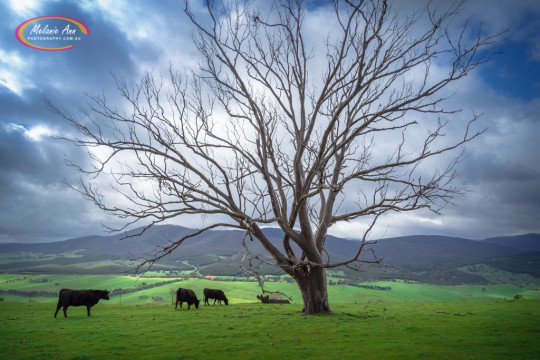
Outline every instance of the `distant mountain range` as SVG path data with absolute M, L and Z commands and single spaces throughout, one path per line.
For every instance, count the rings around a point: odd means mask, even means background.
M 340 268 L 344 277 L 367 280 L 393 279 L 397 278 L 424 282 L 446 284 L 507 282 L 524 283 L 540 281 L 540 234 L 527 234 L 519 236 L 499 237 L 479 241 L 443 236 L 410 236 L 382 239 L 370 246 L 389 268 L 371 265 L 364 267 L 362 273 L 345 268 Z M 153 226 L 142 235 L 123 239 L 127 235 L 137 234 L 142 229 L 136 229 L 126 233 L 109 236 L 90 236 L 57 242 L 26 244 L 20 243 L 0 244 L 0 272 L 67 273 L 133 273 L 139 259 L 151 257 L 161 247 L 194 231 L 184 227 L 169 225 Z M 245 252 L 240 241 L 243 232 L 235 230 L 213 230 L 187 240 L 174 252 L 154 265 L 153 270 L 159 270 L 180 274 L 245 276 L 238 266 Z M 359 241 L 327 236 L 326 247 L 333 260 L 347 259 L 358 250 Z M 267 235 L 277 247 L 281 247 L 282 232 L 278 229 L 264 229 Z M 267 255 L 257 241 L 248 241 L 251 254 Z M 273 275 L 280 274 L 280 269 L 260 263 L 260 272 Z

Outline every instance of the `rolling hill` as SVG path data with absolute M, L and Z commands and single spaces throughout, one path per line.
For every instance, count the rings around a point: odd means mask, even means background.
M 484 242 L 489 243 L 496 244 L 516 249 L 523 251 L 540 251 L 540 245 L 539 234 L 524 234 L 526 235 L 516 236 L 498 237 L 485 239 Z
M 480 241 L 441 236 L 411 236 L 381 239 L 370 247 L 390 267 L 364 266 L 362 273 L 345 268 L 339 268 L 345 276 L 356 279 L 373 280 L 396 278 L 433 283 L 453 284 L 497 282 L 497 271 L 507 279 L 509 274 L 519 274 L 518 281 L 533 281 L 540 276 L 540 234 L 529 234 L 520 236 L 490 238 Z M 0 272 L 69 273 L 132 273 L 140 260 L 154 256 L 158 249 L 183 236 L 191 234 L 194 230 L 179 226 L 163 225 L 153 227 L 140 235 L 141 228 L 109 236 L 89 236 L 52 243 L 24 244 L 20 243 L 0 244 Z M 245 253 L 240 240 L 243 232 L 235 230 L 215 230 L 186 240 L 178 249 L 155 264 L 152 269 L 180 273 L 191 272 L 198 275 L 213 275 L 246 276 L 238 267 Z M 328 236 L 326 246 L 333 260 L 348 258 L 358 250 L 358 241 Z M 278 229 L 264 229 L 267 235 L 277 247 L 281 247 L 282 232 Z M 247 241 L 251 253 L 266 256 L 262 246 L 255 241 Z M 280 269 L 259 263 L 259 270 L 264 274 L 280 275 Z M 485 271 L 493 272 L 488 275 Z

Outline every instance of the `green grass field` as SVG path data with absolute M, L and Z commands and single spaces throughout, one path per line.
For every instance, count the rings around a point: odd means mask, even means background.
M 3 359 L 256 359 L 478 359 L 537 359 L 540 352 L 540 300 L 494 300 L 488 301 L 445 302 L 366 302 L 355 304 L 333 304 L 334 315 L 305 316 L 300 313 L 300 305 L 274 305 L 247 303 L 224 306 L 202 306 L 196 310 L 175 310 L 173 306 L 119 305 L 100 303 L 92 308 L 92 317 L 87 317 L 85 307 L 69 307 L 68 318 L 52 318 L 56 306 L 45 303 L 0 302 L 0 346 Z
M 256 303 L 255 296 L 261 292 L 256 282 L 187 279 L 146 289 L 142 287 L 176 279 L 106 275 L 38 275 L 0 274 L 0 289 L 6 292 L 10 290 L 56 293 L 62 288 L 89 289 L 130 289 L 135 291 L 111 297 L 109 301 L 102 301 L 92 309 L 92 317 L 88 318 L 84 307 L 69 307 L 67 320 L 61 314 L 54 320 L 56 296 L 41 297 L 1 294 L 5 301 L 0 303 L 0 353 L 3 359 L 205 359 L 209 358 L 280 359 L 394 359 L 398 358 L 413 359 L 423 358 L 442 359 L 537 359 L 540 352 L 540 292 L 535 288 L 525 288 L 514 285 L 458 286 L 442 286 L 391 281 L 361 284 L 392 288 L 389 290 L 375 290 L 344 285 L 329 286 L 329 302 L 336 316 L 301 316 L 301 297 L 295 284 L 282 281 L 265 283 L 268 290 L 284 292 L 293 297 L 292 305 L 268 305 Z M 192 288 L 201 299 L 204 287 L 224 289 L 229 299 L 230 306 L 201 306 L 196 310 L 173 310 L 174 291 L 179 287 Z M 523 295 L 524 300 L 512 300 L 515 294 Z
M 0 274 L 0 290 L 5 291 L 1 295 L 6 301 L 33 302 L 57 302 L 56 296 L 38 296 L 38 292 L 43 291 L 56 295 L 61 288 L 86 289 L 106 289 L 110 291 L 120 288 L 135 290 L 133 292 L 112 296 L 109 303 L 127 305 L 172 303 L 174 291 L 180 287 L 193 289 L 201 299 L 204 287 L 223 289 L 232 304 L 237 304 L 256 301 L 256 295 L 262 293 L 256 282 L 211 280 L 194 278 L 166 284 L 143 290 L 143 286 L 160 282 L 175 280 L 171 278 L 137 278 L 132 276 L 112 275 L 38 275 Z M 461 285 L 449 286 L 405 283 L 398 281 L 385 281 L 387 282 L 366 283 L 362 285 L 375 285 L 381 287 L 390 287 L 392 290 L 375 290 L 345 285 L 334 285 L 328 287 L 330 303 L 362 303 L 370 301 L 402 302 L 413 301 L 452 301 L 512 299 L 516 293 L 527 299 L 540 299 L 540 291 L 534 287 L 527 288 L 509 284 L 505 285 Z M 281 291 L 292 297 L 294 303 L 301 304 L 301 297 L 296 284 L 284 281 L 266 282 L 265 289 L 272 291 Z M 32 291 L 33 295 L 16 295 L 5 293 L 10 290 Z M 156 301 L 151 298 L 162 298 L 162 301 Z

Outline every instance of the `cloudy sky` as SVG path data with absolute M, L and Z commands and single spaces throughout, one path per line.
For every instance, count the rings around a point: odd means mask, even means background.
M 196 53 L 190 38 L 191 27 L 183 12 L 183 1 L 117 1 L 96 0 L 50 1 L 11 0 L 0 2 L 0 14 L 4 14 L 0 26 L 0 242 L 33 242 L 52 241 L 103 233 L 102 224 L 115 222 L 66 186 L 65 182 L 76 182 L 79 175 L 75 169 L 65 165 L 65 156 L 85 161 L 81 153 L 51 136 L 65 135 L 70 131 L 65 122 L 46 110 L 42 100 L 44 95 L 64 109 L 75 111 L 86 103 L 84 93 L 105 94 L 114 101 L 116 94 L 111 73 L 136 81 L 146 70 L 165 71 L 171 63 L 178 69 L 196 64 Z M 540 2 L 533 0 L 472 0 L 464 8 L 463 16 L 481 17 L 489 30 L 495 32 L 508 29 L 506 41 L 502 44 L 504 52 L 460 84 L 452 102 L 460 108 L 483 114 L 478 127 L 488 129 L 482 137 L 468 146 L 468 156 L 460 166 L 460 182 L 467 187 L 469 193 L 454 200 L 457 206 L 444 208 L 441 216 L 427 213 L 393 215 L 381 220 L 379 231 L 387 236 L 422 234 L 444 234 L 476 239 L 495 236 L 540 232 Z M 64 51 L 41 51 L 23 45 L 15 36 L 15 30 L 22 23 L 35 17 L 52 15 L 72 18 L 86 24 L 91 34 L 75 44 L 76 48 Z M 350 223 L 332 229 L 332 234 L 351 238 L 357 232 L 358 224 Z M 317 16 L 324 12 L 324 2 L 318 1 Z M 177 224 L 188 225 L 180 219 Z

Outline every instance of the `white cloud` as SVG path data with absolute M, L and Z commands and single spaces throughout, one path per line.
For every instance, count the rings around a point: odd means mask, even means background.
M 425 234 L 444 234 L 448 232 L 448 222 L 446 218 L 427 211 L 418 211 L 414 213 L 389 213 L 380 218 L 373 229 L 368 236 L 367 240 L 371 240 L 408 235 Z M 330 228 L 329 234 L 334 236 L 352 239 L 361 239 L 368 228 L 369 224 L 367 219 L 364 221 L 360 219 L 359 220 L 336 224 Z
M 14 51 L 11 52 L 0 49 L 0 84 L 19 96 L 23 95 L 24 90 L 35 88 L 34 83 L 28 77 L 28 69 L 32 61 L 30 57 L 26 58 L 21 57 L 18 52 Z
M 443 234 L 477 238 L 523 232 L 540 231 L 534 220 L 539 207 L 533 203 L 540 187 L 533 175 L 540 170 L 540 163 L 535 159 L 539 151 L 537 136 L 540 132 L 540 100 L 527 103 L 499 96 L 484 83 L 479 72 L 474 72 L 454 87 L 456 94 L 449 102 L 449 108 L 462 108 L 464 112 L 455 116 L 448 126 L 448 135 L 444 140 L 453 138 L 463 130 L 462 124 L 471 116 L 470 108 L 483 115 L 477 128 L 488 128 L 487 132 L 468 147 L 472 155 L 464 164 L 465 174 L 461 180 L 467 183 L 472 192 L 455 200 L 459 206 L 444 208 L 441 216 L 428 212 L 389 214 L 380 220 L 371 238 L 418 234 Z M 182 3 L 147 2 L 91 0 L 70 3 L 96 19 L 104 20 L 111 29 L 117 28 L 126 40 L 121 43 L 139 71 L 153 69 L 156 74 L 165 73 L 171 63 L 182 73 L 187 65 L 197 69 L 196 52 L 190 38 L 191 24 L 184 14 Z M 21 103 L 38 91 L 28 91 L 38 88 L 40 92 L 61 95 L 67 104 L 84 105 L 73 98 L 84 91 L 94 92 L 103 90 L 114 101 L 115 90 L 110 90 L 98 76 L 85 78 L 86 72 L 75 66 L 76 52 L 49 54 L 12 49 L 2 43 L 0 50 L 0 86 L 19 96 Z M 20 225 L 16 230 L 21 233 L 32 227 L 38 230 L 45 225 L 54 232 L 45 211 L 40 213 L 31 210 L 44 199 L 51 202 L 55 208 L 65 208 L 63 215 L 72 233 L 61 236 L 85 235 L 93 232 L 92 227 L 101 222 L 109 223 L 112 219 L 89 205 L 77 193 L 61 189 L 27 187 L 13 192 L 13 198 L 31 194 L 17 209 L 28 222 Z M 486 20 L 486 31 L 498 31 L 511 27 L 512 33 L 534 45 L 527 54 L 532 60 L 540 61 L 540 47 L 538 38 L 530 28 L 523 29 L 523 19 L 528 10 L 540 9 L 540 1 L 501 0 L 494 7 L 489 0 L 474 0 L 466 3 L 463 13 L 463 19 L 472 14 Z M 32 169 L 41 163 L 44 153 L 51 159 L 62 159 L 62 151 L 51 147 L 46 138 L 60 130 L 60 125 L 47 126 L 39 116 L 40 104 L 28 101 L 27 108 L 13 113 L 5 120 L 4 129 L 8 132 L 17 132 L 29 141 L 20 141 L 29 145 L 27 161 L 32 156 L 36 163 L 28 162 L 27 166 Z M 314 46 L 324 44 L 326 30 L 330 31 L 335 24 L 329 6 L 308 12 L 306 16 L 306 42 Z M 40 12 L 52 3 L 58 8 L 60 1 L 10 0 L 8 5 L 11 10 L 11 36 L 17 24 L 34 16 L 47 15 Z M 359 237 L 367 227 L 367 219 L 334 225 L 330 231 L 333 235 L 352 238 Z M 209 219 L 194 217 L 170 220 L 188 226 L 198 226 Z M 314 61 L 309 74 L 318 79 L 324 63 Z M 426 2 L 422 0 L 403 2 L 395 0 L 409 10 L 414 6 L 424 7 Z M 54 68 L 58 64 L 45 60 L 57 55 L 66 56 L 62 68 Z M 196 14 L 204 16 L 204 1 L 195 1 L 192 5 Z M 74 67 L 70 81 L 55 75 Z M 77 79 L 77 94 L 64 90 L 69 87 L 71 79 Z M 63 177 L 68 170 L 46 165 L 54 173 L 48 180 L 60 172 Z M 116 193 L 107 194 L 111 201 L 124 201 Z M 27 176 L 37 182 L 44 182 L 37 172 Z M 150 191 L 149 184 L 141 184 L 141 190 Z M 513 171 L 512 176 L 502 176 L 504 171 Z M 106 152 L 93 152 L 102 159 Z M 524 180 L 520 174 L 529 174 L 529 180 Z M 318 51 L 324 61 L 324 48 Z M 432 71 L 445 71 L 433 65 Z M 108 188 L 106 183 L 99 183 L 104 190 Z M 107 73 L 108 62 L 101 72 Z M 441 0 L 442 8 L 448 4 Z M 377 147 L 384 150 L 385 143 Z M 36 238 L 43 235 L 36 232 Z
M 36 125 L 31 128 L 25 132 L 25 135 L 32 140 L 37 142 L 41 141 L 43 137 L 49 137 L 55 135 L 56 133 L 55 131 L 43 125 Z
M 5 130 L 9 132 L 16 131 L 22 133 L 26 137 L 31 140 L 35 142 L 39 142 L 43 140 L 43 138 L 52 136 L 57 135 L 57 131 L 54 130 L 42 124 L 35 125 L 30 128 L 26 128 L 25 126 L 18 124 L 13 123 L 9 123 L 5 125 Z
M 165 74 L 172 63 L 179 71 L 188 66 L 196 68 L 197 64 L 195 54 L 195 48 L 190 37 L 191 23 L 183 12 L 183 4 L 179 3 L 171 8 L 161 7 L 162 3 L 143 3 L 123 0 L 113 2 L 105 0 L 93 1 L 87 0 L 80 3 L 84 10 L 95 13 L 112 23 L 121 32 L 125 35 L 127 41 L 143 50 L 136 54 L 140 75 L 150 68 Z M 159 56 L 151 56 L 151 54 L 159 54 Z M 198 8 L 200 4 L 194 4 Z
M 23 17 L 29 17 L 36 14 L 40 10 L 41 4 L 39 0 L 9 0 L 9 5 L 12 11 L 17 15 Z

